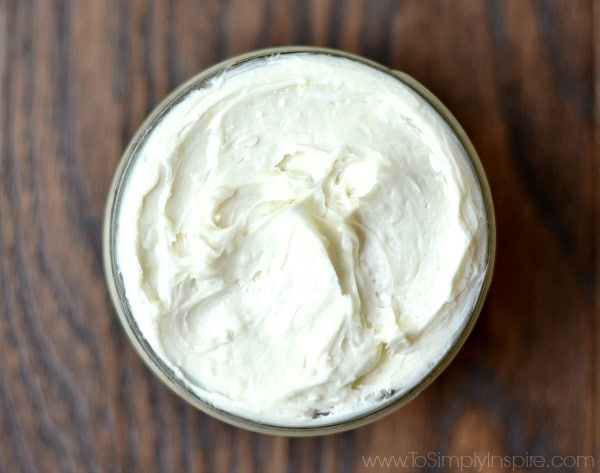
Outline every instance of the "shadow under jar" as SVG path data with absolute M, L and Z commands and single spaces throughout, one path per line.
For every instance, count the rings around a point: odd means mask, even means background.
M 154 110 L 126 148 L 108 196 L 104 229 L 104 262 L 109 290 L 121 321 L 135 349 L 163 382 L 192 405 L 223 421 L 256 431 L 284 435 L 318 435 L 354 428 L 380 418 L 414 398 L 448 365 L 473 327 L 490 284 L 495 250 L 495 228 L 491 194 L 477 154 L 461 127 L 443 105 L 416 80 L 368 60 L 336 50 L 288 47 L 251 52 L 211 67 L 178 88 Z

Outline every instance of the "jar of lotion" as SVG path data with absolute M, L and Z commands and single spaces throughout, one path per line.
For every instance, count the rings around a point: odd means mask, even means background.
M 288 47 L 251 52 L 211 67 L 181 86 L 158 106 L 141 127 L 125 151 L 108 196 L 104 229 L 104 261 L 109 290 L 122 324 L 144 361 L 166 385 L 197 408 L 231 424 L 257 431 L 287 435 L 307 435 L 337 432 L 373 421 L 410 401 L 440 373 L 461 347 L 479 314 L 491 279 L 495 249 L 495 222 L 490 191 L 478 156 L 461 127 L 444 106 L 418 82 L 404 74 L 344 52 L 317 48 Z

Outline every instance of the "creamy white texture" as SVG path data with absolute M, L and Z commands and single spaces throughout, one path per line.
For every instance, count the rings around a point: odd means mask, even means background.
M 482 288 L 487 240 L 485 210 L 479 185 L 459 141 L 430 105 L 394 77 L 354 61 L 320 54 L 295 54 L 257 60 L 225 72 L 189 94 L 152 129 L 129 172 L 119 210 L 117 259 L 129 305 L 142 333 L 159 357 L 205 401 L 242 417 L 280 425 L 306 425 L 335 422 L 372 408 L 414 387 L 448 351 L 463 326 Z

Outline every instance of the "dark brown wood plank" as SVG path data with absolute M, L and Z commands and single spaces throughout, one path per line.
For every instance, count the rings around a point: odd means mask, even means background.
M 391 468 L 366 468 L 367 459 L 428 455 L 486 455 L 592 456 L 600 467 L 600 354 L 600 253 L 600 8 L 598 0 L 492 0 L 476 2 L 468 0 L 283 0 L 114 0 L 0 0 L 0 471 L 318 472 L 387 471 Z M 151 375 L 127 341 L 109 302 L 101 266 L 101 228 L 105 197 L 122 149 L 149 111 L 177 84 L 220 59 L 257 48 L 298 43 L 330 46 L 365 55 L 413 75 L 440 97 L 460 120 L 479 151 L 492 186 L 498 219 L 497 269 L 490 296 L 474 333 L 449 370 L 413 403 L 382 421 L 355 431 L 321 438 L 289 439 L 252 434 L 217 422 L 181 402 Z
M 593 243 L 595 251 L 595 282 L 596 296 L 595 315 L 593 319 L 593 331 L 594 335 L 593 352 L 593 362 L 595 382 L 592 399 L 594 449 L 596 457 L 600 457 L 600 409 L 597 404 L 600 397 L 600 375 L 598 371 L 600 367 L 600 0 L 594 0 L 592 7 L 592 12 L 594 24 L 593 35 L 594 52 L 593 63 L 593 75 L 595 104 L 594 111 L 594 155 L 592 171 L 593 189 L 595 189 L 595 221 L 594 233 L 595 237 Z

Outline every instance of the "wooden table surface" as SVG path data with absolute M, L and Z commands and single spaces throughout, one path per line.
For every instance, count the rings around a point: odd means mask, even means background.
M 450 462 L 483 462 L 489 472 L 542 459 L 556 471 L 591 471 L 600 468 L 600 254 L 600 1 L 586 0 L 371 0 L 188 0 L 0 0 L 0 472 L 281 472 L 444 471 Z M 469 133 L 487 172 L 495 201 L 498 231 L 497 266 L 489 297 L 473 334 L 450 368 L 414 402 L 383 420 L 354 431 L 320 438 L 292 439 L 259 435 L 227 426 L 189 407 L 153 377 L 126 339 L 108 297 L 102 266 L 101 230 L 106 192 L 124 147 L 147 113 L 175 86 L 207 66 L 243 51 L 284 44 L 307 44 L 334 47 L 357 53 L 413 75 L 443 100 Z

